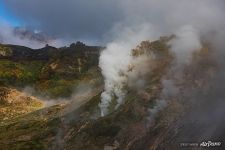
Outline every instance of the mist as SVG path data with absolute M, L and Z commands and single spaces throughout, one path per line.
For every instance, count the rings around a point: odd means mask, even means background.
M 129 71 L 130 66 L 134 62 L 134 58 L 131 55 L 131 50 L 137 46 L 141 41 L 146 40 L 152 41 L 157 39 L 161 36 L 165 36 L 176 35 L 168 44 L 170 47 L 170 52 L 175 57 L 171 67 L 174 77 L 170 77 L 170 81 L 176 83 L 176 80 L 185 80 L 183 77 L 185 68 L 190 65 L 193 59 L 193 54 L 199 52 L 204 46 L 205 42 L 213 47 L 211 56 L 215 55 L 215 59 L 218 61 L 217 55 L 221 53 L 224 57 L 224 43 L 220 40 L 225 38 L 224 30 L 225 20 L 224 9 L 225 3 L 221 0 L 212 1 L 208 0 L 193 0 L 189 1 L 171 0 L 170 1 L 154 0 L 149 1 L 145 0 L 138 1 L 126 0 L 127 1 L 122 1 L 120 7 L 123 8 L 123 13 L 126 15 L 124 20 L 116 23 L 110 32 L 106 34 L 107 36 L 108 43 L 105 50 L 101 53 L 99 67 L 101 68 L 105 83 L 104 91 L 101 96 L 101 103 L 99 104 L 101 111 L 101 115 L 104 116 L 108 114 L 108 109 L 112 101 L 116 98 L 117 104 L 116 109 L 121 105 L 123 105 L 127 90 L 128 80 L 132 81 L 132 86 L 140 86 L 133 83 L 138 83 L 138 76 L 134 74 L 129 76 L 130 72 L 135 72 L 135 70 Z M 173 92 L 168 90 L 168 83 L 163 83 L 165 93 L 162 98 L 164 100 L 155 101 L 157 102 L 155 107 L 149 109 L 149 119 L 153 122 L 158 112 L 164 109 L 168 103 L 163 98 L 167 98 L 168 100 L 169 95 L 174 95 Z M 199 102 L 192 99 L 196 99 L 195 94 L 188 90 L 189 95 L 195 95 L 189 101 L 194 104 Z M 150 70 L 150 66 L 146 67 L 144 64 L 138 67 L 141 71 Z M 173 85 L 177 95 L 179 92 L 179 86 Z M 204 114 L 196 115 L 198 119 L 209 112 L 205 112 Z M 145 80 L 141 80 L 141 85 L 145 84 Z M 218 106 L 223 104 L 217 101 Z M 207 106 L 207 101 L 202 102 Z M 145 26 L 140 28 L 140 24 Z
M 9 23 L 5 22 L 0 22 L 0 29 L 1 27 L 0 34 L 0 43 L 4 44 L 8 44 L 19 45 L 29 47 L 34 49 L 38 49 L 43 47 L 47 44 L 52 45 L 50 46 L 61 47 L 67 45 L 70 43 L 72 43 L 68 40 L 56 39 L 52 37 L 52 38 L 47 41 L 40 41 L 36 39 L 33 39 L 29 37 L 21 37 L 21 36 L 16 34 L 15 31 L 15 27 L 11 26 Z M 33 32 L 32 35 L 39 34 L 34 32 L 36 31 L 30 31 L 28 32 Z M 23 29 L 28 31 L 28 29 L 25 28 Z
M 102 74 L 104 78 L 105 85 L 104 89 L 106 90 L 101 94 L 102 100 L 99 106 L 100 106 L 101 110 L 101 115 L 103 116 L 108 113 L 107 109 L 111 102 L 113 97 L 113 94 L 116 98 L 117 104 L 116 108 L 120 106 L 123 102 L 123 99 L 125 95 L 126 91 L 124 87 L 129 84 L 128 83 L 128 76 L 132 77 L 131 72 L 130 74 L 129 67 L 131 67 L 136 63 L 143 60 L 141 60 L 133 59 L 132 53 L 132 49 L 136 47 L 140 42 L 146 39 L 152 39 L 152 40 L 157 38 L 157 35 L 149 24 L 144 24 L 142 25 L 130 27 L 122 28 L 122 32 L 121 32 L 117 35 L 115 35 L 116 39 L 113 41 L 107 44 L 106 49 L 101 53 L 100 57 L 99 66 L 102 70 Z M 136 74 L 132 76 L 135 78 Z M 153 33 L 151 34 L 148 33 Z

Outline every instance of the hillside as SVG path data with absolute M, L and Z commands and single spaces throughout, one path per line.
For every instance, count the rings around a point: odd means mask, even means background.
M 1 120 L 1 124 L 5 124 L 4 123 L 13 119 L 17 117 L 34 111 L 40 109 L 44 107 L 44 105 L 42 101 L 36 98 L 25 94 L 16 90 L 17 89 L 12 89 L 4 87 L 0 87 L 0 110 L 1 114 L 0 118 Z
M 95 46 L 87 46 L 80 42 L 75 43 L 77 44 L 71 44 L 70 47 L 64 47 L 58 49 L 47 45 L 44 48 L 36 50 L 21 46 L 9 45 L 0 45 L 0 84 L 1 84 L 18 88 L 24 88 L 28 86 L 33 87 L 38 94 L 43 96 L 47 96 L 52 98 L 67 97 L 71 96 L 72 90 L 77 83 L 81 80 L 88 80 L 94 76 L 101 76 L 97 67 L 98 63 L 99 52 L 103 48 Z
M 146 56 L 151 56 L 143 63 L 152 71 L 147 71 L 139 76 L 145 81 L 145 86 L 140 88 L 131 86 L 127 86 L 127 92 L 123 104 L 114 110 L 114 100 L 110 105 L 109 114 L 102 118 L 99 106 L 103 89 L 103 80 L 98 67 L 98 60 L 101 48 L 86 46 L 80 43 L 70 45 L 70 47 L 57 49 L 48 46 L 39 50 L 34 50 L 18 46 L 5 45 L 1 45 L 0 76 L 2 85 L 8 86 L 0 88 L 1 110 L 9 110 L 15 112 L 16 115 L 5 120 L 0 125 L 0 149 L 6 150 L 24 149 L 85 150 L 118 150 L 130 149 L 128 150 L 180 149 L 180 143 L 192 140 L 199 142 L 203 140 L 208 140 L 206 132 L 207 128 L 206 123 L 211 127 L 214 127 L 212 123 L 200 119 L 203 115 L 193 115 L 192 113 L 197 114 L 200 109 L 203 114 L 209 110 L 213 111 L 209 107 L 203 108 L 200 106 L 208 106 L 208 104 L 219 103 L 219 99 L 213 102 L 208 99 L 215 92 L 211 89 L 216 86 L 218 70 L 218 64 L 211 54 L 211 51 L 207 46 L 194 53 L 191 63 L 183 66 L 180 73 L 174 65 L 174 55 L 171 53 L 170 48 L 166 43 L 174 37 L 167 38 L 165 37 L 154 42 L 144 41 L 138 46 L 132 50 L 132 58 L 137 59 Z M 35 89 L 32 94 L 38 96 L 51 97 L 54 101 L 64 97 L 64 100 L 49 106 L 41 100 L 21 93 L 26 91 L 20 90 L 29 85 Z M 219 139 L 224 139 L 225 127 L 221 127 L 214 135 Z M 139 62 L 129 68 L 129 72 L 133 71 L 135 67 L 139 68 Z M 12 94 L 21 95 L 18 101 L 14 99 Z M 24 109 L 23 113 L 20 113 L 22 107 Z M 13 89 L 17 87 L 20 91 Z M 15 108 L 13 104 L 18 105 Z

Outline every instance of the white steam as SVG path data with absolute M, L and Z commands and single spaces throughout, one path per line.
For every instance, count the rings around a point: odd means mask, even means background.
M 154 107 L 153 108 L 149 108 L 148 111 L 150 115 L 147 117 L 147 119 L 150 124 L 147 126 L 152 126 L 150 125 L 154 124 L 155 117 L 156 117 L 158 112 L 162 110 L 168 105 L 167 101 L 163 100 L 156 100 L 156 103 Z
M 178 65 L 179 64 L 188 64 L 191 60 L 193 52 L 194 52 L 201 49 L 201 43 L 198 31 L 193 27 L 191 26 L 185 26 L 181 28 L 175 33 L 176 37 L 168 44 L 171 44 L 171 50 L 174 54 L 175 53 Z
M 99 66 L 102 70 L 103 75 L 105 84 L 104 91 L 101 96 L 101 103 L 99 104 L 101 111 L 101 117 L 107 114 L 111 102 L 115 99 L 117 103 L 115 109 L 122 104 L 127 91 L 126 92 L 127 87 L 132 87 L 141 88 L 145 85 L 145 81 L 141 78 L 151 70 L 151 62 L 154 58 L 154 55 L 150 54 L 148 55 L 146 54 L 139 57 L 133 57 L 131 53 L 133 48 L 135 48 L 141 41 L 146 40 L 152 40 L 161 34 L 154 33 L 158 30 L 154 30 L 152 33 L 153 27 L 149 24 L 145 24 L 137 27 L 129 28 L 125 28 L 118 38 L 116 40 L 108 44 L 105 50 L 101 53 Z M 193 27 L 188 25 L 182 27 L 174 34 L 177 36 L 168 43 L 171 47 L 171 50 L 174 54 L 177 60 L 176 64 L 179 64 L 176 69 L 179 69 L 179 65 L 183 65 L 189 63 L 191 60 L 193 52 L 198 51 L 202 47 L 198 31 Z
M 102 73 L 105 79 L 105 84 L 104 91 L 101 96 L 102 100 L 100 105 L 101 111 L 101 115 L 103 116 L 107 113 L 108 107 L 112 99 L 113 93 L 117 98 L 117 103 L 121 105 L 124 94 L 123 88 L 126 82 L 127 78 L 126 70 L 129 64 L 131 59 L 130 52 L 130 47 L 127 45 L 123 45 L 121 42 L 121 45 L 117 43 L 110 43 L 107 47 L 107 49 L 102 52 L 99 65 L 102 69 Z
M 127 28 L 122 29 L 122 33 L 120 33 L 114 41 L 109 43 L 104 51 L 101 53 L 99 65 L 102 70 L 102 72 L 104 79 L 105 84 L 104 89 L 104 91 L 101 96 L 101 103 L 99 104 L 101 111 L 101 116 L 105 116 L 108 112 L 108 108 L 113 98 L 115 98 L 117 103 L 116 108 L 122 104 L 126 91 L 125 87 L 126 87 L 128 83 L 129 69 L 134 62 L 131 52 L 132 52 L 132 48 L 136 47 L 140 42 L 146 39 L 148 39 L 152 40 L 154 36 L 157 36 L 152 32 L 154 31 L 150 24 L 143 24 L 143 25 Z
M 138 1 L 130 0 L 125 0 L 118 2 L 120 5 L 125 17 L 123 21 L 119 23 L 114 23 L 116 24 L 110 35 L 113 39 L 107 45 L 105 50 L 101 54 L 99 67 L 100 65 L 105 82 L 105 90 L 102 94 L 100 106 L 101 110 L 101 115 L 103 116 L 108 113 L 108 108 L 112 100 L 115 98 L 117 102 L 117 107 L 122 104 L 126 93 L 125 87 L 129 84 L 134 84 L 139 83 L 140 86 L 146 83 L 142 80 L 139 80 L 139 74 L 131 73 L 129 71 L 129 67 L 134 63 L 134 59 L 131 56 L 131 49 L 135 48 L 142 40 L 151 40 L 157 37 L 175 34 L 176 36 L 173 40 L 168 43 L 171 47 L 171 51 L 174 55 L 176 59 L 176 63 L 175 70 L 182 66 L 191 62 L 193 52 L 200 50 L 202 46 L 201 41 L 202 37 L 210 36 L 211 31 L 216 34 L 221 33 L 224 29 L 224 21 L 225 23 L 224 11 L 225 3 L 221 0 L 212 1 L 208 0 L 192 0 L 188 1 L 178 0 L 170 0 L 166 1 L 162 0 L 142 0 Z M 139 70 L 144 70 L 147 68 L 139 65 Z M 140 26 L 140 24 L 144 24 L 144 26 Z M 195 10 L 194 13 L 191 11 Z
M 183 70 L 184 66 L 190 64 L 191 62 L 193 53 L 200 50 L 202 47 L 198 31 L 194 28 L 191 26 L 187 25 L 180 28 L 175 34 L 176 37 L 171 40 L 168 44 L 171 46 L 170 50 L 174 55 L 175 56 L 175 60 L 171 68 L 171 72 L 167 74 L 165 74 L 165 77 L 168 76 L 172 79 L 162 79 L 162 85 L 163 87 L 160 98 L 163 100 L 156 100 L 156 103 L 154 107 L 149 109 L 149 113 L 150 113 L 148 118 L 149 124 L 150 125 L 154 124 L 154 120 L 158 112 L 164 109 L 168 104 L 169 103 L 165 100 L 170 100 L 171 98 L 179 93 L 179 88 L 174 84 L 176 83 L 174 79 L 174 78 L 179 79 L 181 79 L 183 74 Z
M 151 70 L 151 62 L 154 58 L 154 55 L 150 54 L 148 55 L 146 54 L 139 57 L 133 57 L 131 53 L 133 48 L 135 48 L 141 41 L 146 40 L 153 40 L 159 33 L 152 32 L 153 28 L 149 28 L 150 24 L 145 24 L 144 26 L 140 26 L 133 28 L 125 28 L 119 37 L 117 37 L 115 41 L 108 44 L 105 50 L 101 53 L 99 66 L 102 70 L 103 75 L 105 84 L 104 91 L 101 96 L 101 103 L 99 104 L 101 111 L 101 117 L 107 114 L 111 102 L 115 99 L 117 103 L 115 109 L 122 104 L 127 91 L 126 90 L 127 87 L 132 87 L 141 88 L 145 85 L 145 81 L 141 78 Z M 182 27 L 174 34 L 177 36 L 168 43 L 171 47 L 171 51 L 175 56 L 176 60 L 176 64 L 174 68 L 179 70 L 180 65 L 188 64 L 191 60 L 193 52 L 201 49 L 201 43 L 198 31 L 194 27 L 187 25 Z M 156 107 L 162 107 L 157 104 Z

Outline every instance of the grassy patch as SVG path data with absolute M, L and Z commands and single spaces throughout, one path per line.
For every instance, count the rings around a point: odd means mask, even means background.
M 7 85 L 11 85 L 20 86 L 33 83 L 38 79 L 41 69 L 43 65 L 43 62 L 37 61 L 33 61 L 28 63 L 22 62 L 21 63 L 17 62 L 10 61 L 6 60 L 0 60 L 0 82 Z

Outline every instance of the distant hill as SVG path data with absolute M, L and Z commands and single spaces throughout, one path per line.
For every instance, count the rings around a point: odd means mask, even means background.
M 102 47 L 98 46 L 88 46 L 80 42 L 71 44 L 69 47 L 56 48 L 48 45 L 40 49 L 32 49 L 27 47 L 15 45 L 8 45 L 0 44 L 0 83 L 2 84 L 23 88 L 21 87 L 31 86 L 38 89 L 35 90 L 42 91 L 46 94 L 52 97 L 65 96 L 69 96 L 72 90 L 75 81 L 88 76 L 90 70 L 94 70 L 98 74 L 100 74 L 98 67 L 98 60 Z M 54 86 L 50 85 L 54 83 Z

